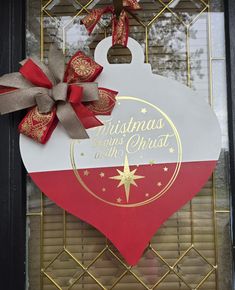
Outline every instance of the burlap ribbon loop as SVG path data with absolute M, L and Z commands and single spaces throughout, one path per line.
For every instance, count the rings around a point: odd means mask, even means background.
M 53 99 L 52 99 L 48 93 L 39 93 L 39 94 L 35 96 L 36 103 L 38 108 L 38 112 L 42 114 L 46 114 L 52 111 L 52 109 L 55 103 Z
M 65 102 L 67 98 L 67 96 L 68 84 L 66 83 L 60 83 L 55 86 L 53 86 L 52 91 L 52 97 L 55 102 L 58 101 L 63 101 Z
M 68 99 L 68 89 L 69 85 L 63 81 L 65 69 L 65 62 L 63 54 L 56 46 L 52 45 L 49 50 L 48 67 L 37 58 L 33 57 L 20 63 L 26 67 L 19 72 L 5 75 L 0 78 L 0 86 L 15 88 L 15 90 L 6 93 L 0 94 L 0 114 L 4 114 L 32 107 L 37 105 L 39 113 L 45 114 L 51 112 L 55 106 L 56 108 L 56 114 L 69 136 L 73 139 L 80 139 L 89 138 L 85 129 L 74 110 Z M 72 101 L 72 103 L 77 103 L 97 100 L 99 95 L 97 83 L 80 83 L 71 85 L 71 90 L 75 89 L 74 86 L 82 87 L 83 97 L 72 94 L 76 96 Z M 42 82 L 46 83 L 45 87 L 35 86 L 35 78 L 29 74 L 27 65 L 33 67 L 36 72 L 42 76 Z

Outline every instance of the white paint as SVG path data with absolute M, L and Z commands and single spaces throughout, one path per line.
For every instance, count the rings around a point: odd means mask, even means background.
M 135 97 L 146 101 L 156 106 L 169 116 L 178 131 L 182 145 L 183 151 L 182 162 L 218 160 L 221 143 L 220 129 L 215 115 L 207 103 L 198 95 L 187 87 L 179 83 L 160 76 L 152 74 L 150 64 L 144 64 L 144 55 L 141 47 L 134 39 L 129 39 L 128 46 L 133 55 L 131 64 L 109 64 L 107 60 L 107 52 L 111 45 L 111 37 L 109 37 L 99 43 L 95 52 L 95 60 L 104 66 L 103 72 L 97 79 L 100 87 L 105 87 L 118 91 L 120 96 L 126 96 Z M 70 152 L 70 145 L 71 141 L 62 127 L 58 125 L 47 144 L 43 145 L 37 143 L 24 136 L 21 136 L 20 143 L 22 158 L 26 167 L 29 172 L 51 171 L 58 170 L 71 169 Z M 94 146 L 94 138 L 100 128 L 93 128 L 88 130 L 90 139 L 80 141 L 79 145 L 75 146 L 75 158 L 79 168 L 87 168 L 119 166 L 123 165 L 124 156 L 125 152 L 117 158 L 94 159 L 94 152 L 97 152 L 97 147 Z M 151 119 L 157 119 L 161 118 L 160 113 L 152 107 L 139 101 L 121 100 L 116 106 L 111 116 L 99 116 L 100 121 L 107 122 L 111 117 L 113 121 L 123 120 L 121 122 L 128 122 L 131 117 L 138 120 Z M 176 139 L 172 138 L 169 147 L 162 149 L 153 149 L 149 151 L 140 151 L 135 154 L 128 154 L 129 164 L 148 164 L 151 159 L 159 163 L 177 162 L 178 154 L 178 150 Z M 171 128 L 169 124 L 165 122 L 165 129 L 144 132 L 140 137 L 149 138 L 157 138 L 160 134 L 170 132 Z M 144 107 L 147 111 L 146 115 L 139 112 Z M 174 153 L 169 154 L 170 146 L 175 149 Z M 108 138 L 104 136 L 100 138 L 101 141 Z M 126 138 L 132 136 L 127 134 Z

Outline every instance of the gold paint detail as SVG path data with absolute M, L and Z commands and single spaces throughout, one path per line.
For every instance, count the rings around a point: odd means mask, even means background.
M 83 172 L 84 176 L 88 176 L 89 175 L 89 171 L 87 170 L 86 170 Z
M 105 174 L 104 172 L 100 172 L 99 176 L 102 178 L 106 175 Z
M 146 177 L 144 176 L 135 175 L 135 172 L 138 170 L 136 169 L 132 170 L 134 171 L 130 171 L 130 169 L 127 155 L 126 154 L 124 164 L 124 168 L 123 172 L 118 169 L 117 168 L 117 172 L 120 174 L 109 178 L 111 179 L 120 181 L 117 187 L 124 186 L 125 190 L 126 200 L 128 204 L 129 200 L 130 194 L 130 189 L 131 185 L 137 186 L 135 180 L 141 179 Z
M 170 118 L 160 109 L 158 107 L 147 101 L 139 98 L 127 96 L 118 96 L 117 99 L 119 101 L 124 101 L 129 100 L 139 102 L 145 105 L 147 105 L 154 109 L 158 112 L 162 114 L 167 121 L 171 127 L 174 133 L 176 139 L 178 151 L 177 161 L 176 166 L 168 183 L 158 192 L 154 194 L 150 198 L 140 202 L 133 203 L 125 203 L 121 204 L 113 202 L 108 201 L 103 198 L 90 189 L 88 185 L 83 180 L 79 173 L 78 166 L 75 160 L 75 145 L 80 143 L 77 141 L 72 139 L 70 146 L 70 158 L 73 171 L 76 178 L 83 188 L 92 195 L 96 198 L 106 203 L 107 204 L 119 207 L 132 207 L 143 206 L 154 201 L 164 195 L 174 183 L 179 173 L 181 167 L 182 155 L 182 147 L 180 137 L 176 128 Z M 79 149 L 79 144 L 78 147 Z
M 141 111 L 141 113 L 146 114 L 147 113 L 147 109 L 146 108 L 142 108 Z
M 169 147 L 169 152 L 172 153 L 174 153 L 175 149 L 171 147 L 170 149 Z

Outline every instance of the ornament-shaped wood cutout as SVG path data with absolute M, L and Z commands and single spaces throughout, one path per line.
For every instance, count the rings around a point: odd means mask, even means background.
M 21 155 L 26 168 L 34 181 L 45 194 L 58 205 L 67 211 L 92 225 L 102 232 L 117 248 L 130 265 L 136 264 L 150 240 L 164 221 L 191 199 L 203 186 L 210 176 L 215 166 L 220 153 L 221 141 L 220 129 L 215 115 L 203 98 L 187 87 L 177 82 L 152 73 L 150 64 L 144 64 L 144 56 L 141 46 L 134 40 L 129 37 L 128 46 L 132 54 L 132 62 L 128 64 L 109 64 L 107 60 L 107 52 L 111 45 L 112 39 L 108 37 L 99 43 L 95 51 L 95 61 L 104 66 L 103 72 L 98 78 L 99 87 L 106 87 L 119 92 L 116 105 L 111 116 L 98 116 L 105 125 L 87 130 L 91 139 L 83 140 L 70 140 L 62 127 L 58 125 L 47 144 L 43 145 L 39 144 L 22 135 L 20 139 Z M 109 102 L 105 93 L 102 97 L 103 102 Z M 102 109 L 97 106 L 98 111 Z

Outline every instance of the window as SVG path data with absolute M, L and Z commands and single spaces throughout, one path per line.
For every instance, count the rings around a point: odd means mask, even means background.
M 223 0 L 140 0 L 141 10 L 130 13 L 130 36 L 137 40 L 142 46 L 146 56 L 146 62 L 151 63 L 153 72 L 176 80 L 191 87 L 210 103 L 218 117 L 223 134 L 222 152 L 217 167 L 211 178 L 194 199 L 168 219 L 154 237 L 137 266 L 129 268 L 112 245 L 97 230 L 60 209 L 43 195 L 28 178 L 27 185 L 28 200 L 27 205 L 27 290 L 80 289 L 115 289 L 131 290 L 144 289 L 175 290 L 179 289 L 230 290 L 232 286 L 232 267 L 230 227 L 230 194 L 228 161 L 229 157 L 227 121 L 225 46 Z M 92 56 L 97 43 L 111 33 L 109 24 L 110 16 L 105 16 L 93 34 L 89 37 L 84 27 L 80 25 L 80 21 L 89 10 L 111 4 L 111 1 L 59 0 L 41 1 L 29 0 L 27 6 L 27 55 L 35 53 L 46 59 L 50 42 L 56 42 L 63 48 L 67 56 L 71 56 L 76 50 L 81 49 Z M 119 47 L 109 50 L 109 62 L 128 62 L 131 56 L 128 50 Z

